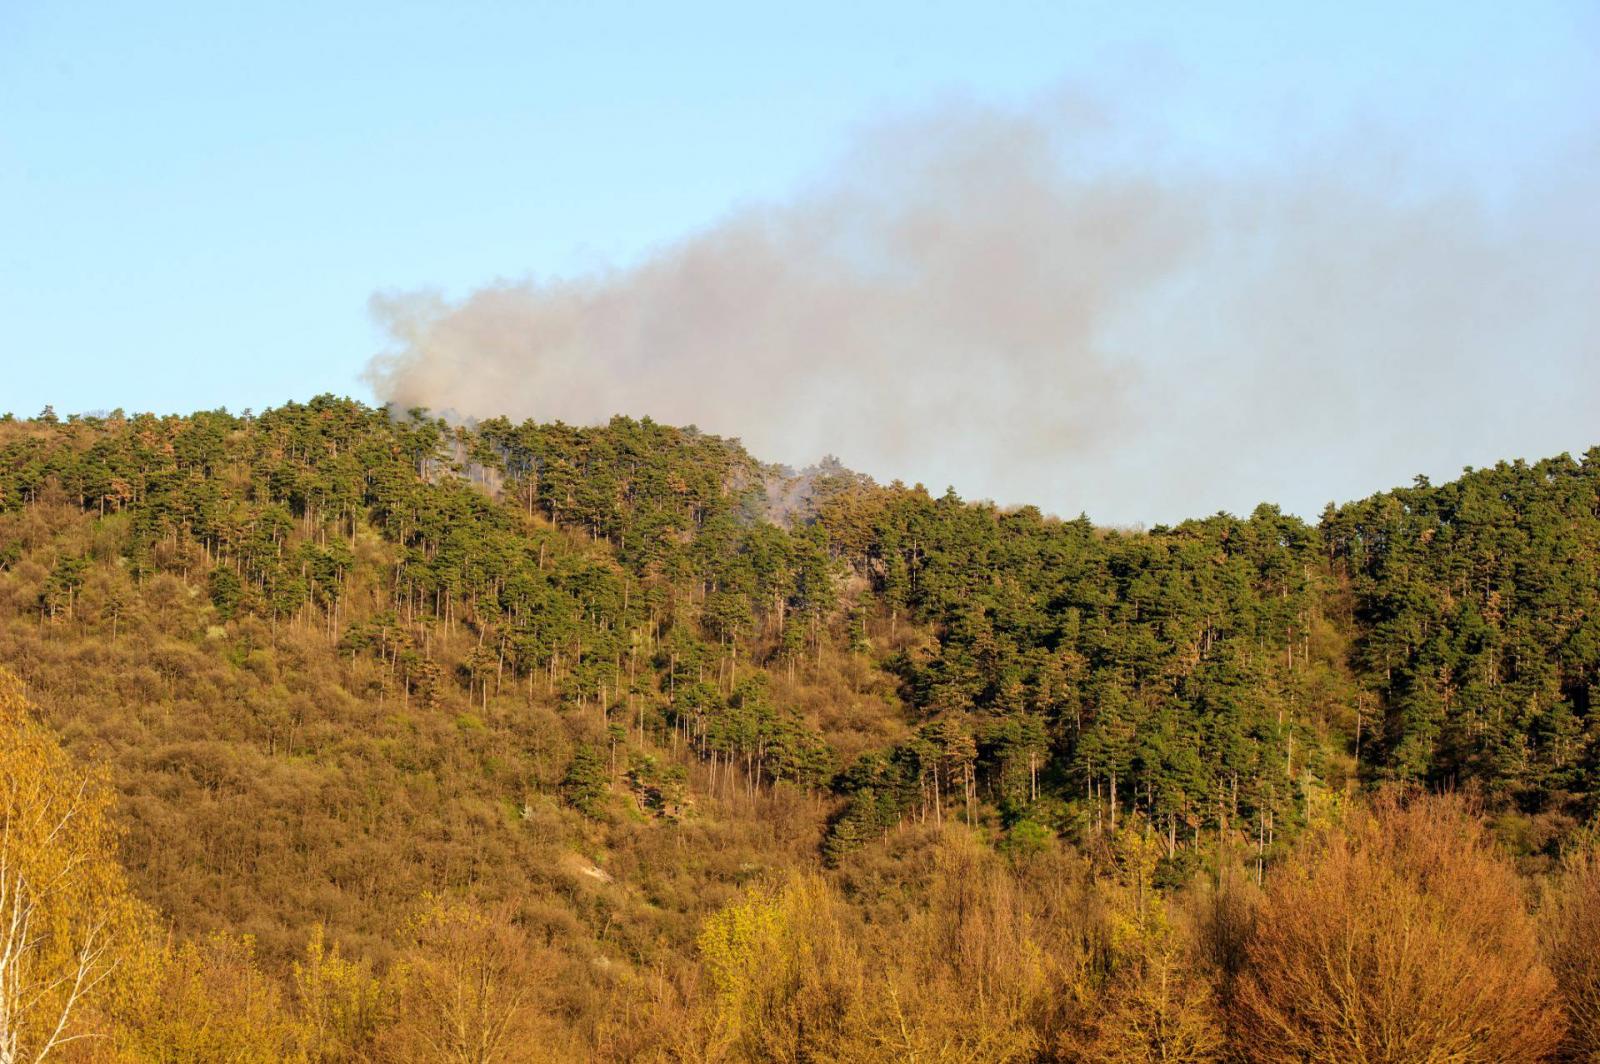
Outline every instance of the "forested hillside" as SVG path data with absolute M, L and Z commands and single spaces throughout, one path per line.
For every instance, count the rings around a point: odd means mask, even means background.
M 117 1060 L 1301 1060 L 1319 1044 L 1342 1060 L 1533 1060 L 1600 1052 L 1600 874 L 1592 851 L 1600 772 L 1600 453 L 1497 466 L 1331 508 L 1313 526 L 1269 506 L 1130 533 L 868 480 L 831 463 L 802 475 L 764 465 L 733 441 L 629 418 L 590 428 L 490 420 L 468 427 L 324 397 L 252 415 L 41 417 L 0 421 L 0 665 L 16 676 L 3 719 L 42 787 L 97 811 L 82 845 L 118 900 L 116 937 L 63 900 L 36 957 L 97 974 L 71 1009 L 0 1012 L 26 1061 L 64 1010 L 62 1054 Z M 1361 958 L 1348 988 L 1309 976 L 1335 946 Z M 0 870 L 35 867 L 49 831 L 0 855 Z M 1426 941 L 1396 954 L 1396 920 Z

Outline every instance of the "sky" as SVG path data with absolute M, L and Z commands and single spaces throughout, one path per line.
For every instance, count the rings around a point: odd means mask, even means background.
M 1600 8 L 1593 4 L 726 3 L 52 3 L 0 0 L 0 406 L 17 411 L 256 409 L 329 391 L 370 401 L 402 397 L 478 415 L 603 417 L 602 409 L 682 420 L 745 439 L 760 457 L 802 464 L 827 451 L 870 473 L 1117 523 L 1150 523 L 1275 500 L 1302 514 L 1427 474 L 1600 444 L 1600 273 Z M 842 214 L 832 246 L 800 252 L 801 266 L 852 271 L 854 254 L 883 268 L 833 303 L 870 324 L 844 338 L 823 377 L 794 370 L 819 338 L 790 311 L 734 311 L 652 360 L 658 333 L 708 304 L 675 278 L 707 257 L 747 304 L 818 298 L 814 277 L 795 278 L 795 240 Z M 1046 338 L 979 326 L 925 362 L 910 350 L 945 335 L 927 321 L 944 289 L 885 303 L 881 274 L 989 274 L 990 234 L 1025 232 L 999 263 L 1071 245 L 1022 281 Z M 556 369 L 604 367 L 577 404 L 519 386 L 515 360 L 556 358 L 529 337 L 572 292 L 584 303 Z M 982 144 L 977 188 L 1046 188 L 1044 215 L 996 218 L 982 205 L 974 243 L 970 186 L 951 193 L 941 174 Z M 902 263 L 901 215 L 879 188 L 924 205 L 911 221 L 951 240 Z M 764 260 L 785 263 L 767 283 L 725 247 L 755 230 Z M 671 389 L 690 373 L 731 381 L 707 410 Z M 898 404 L 905 379 L 918 380 L 905 407 L 929 426 L 858 427 Z M 1048 312 L 1054 282 L 1089 309 L 1066 325 Z M 1086 219 L 1132 198 L 1112 233 L 1082 236 Z M 606 390 L 620 368 L 648 365 L 641 388 Z M 805 401 L 742 393 L 771 377 Z M 849 367 L 862 367 L 860 395 L 839 396 Z M 596 340 L 616 320 L 645 338 Z M 1004 314 L 1007 302 L 991 292 L 973 313 Z M 981 418 L 945 416 L 967 394 Z M 986 343 L 1026 347 L 1012 363 Z M 1053 348 L 1049 329 L 1082 330 Z M 1016 379 L 993 386 L 992 364 Z

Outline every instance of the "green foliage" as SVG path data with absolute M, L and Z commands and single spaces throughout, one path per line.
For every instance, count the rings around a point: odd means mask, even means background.
M 212 570 L 208 578 L 210 598 L 221 620 L 231 620 L 238 611 L 244 596 L 244 586 L 241 580 L 231 569 L 219 567 Z
M 585 744 L 578 747 L 561 783 L 563 797 L 578 811 L 591 818 L 602 816 L 609 794 L 608 780 L 605 760 L 594 747 Z
M 626 718 L 625 737 L 685 744 L 728 789 L 833 785 L 844 800 L 837 850 L 910 818 L 1017 821 L 1044 799 L 1074 804 L 1080 829 L 1098 835 L 1138 811 L 1167 836 L 1169 854 L 1208 831 L 1254 835 L 1263 851 L 1302 822 L 1307 780 L 1474 781 L 1526 811 L 1593 812 L 1600 752 L 1590 690 L 1600 677 L 1600 518 L 1595 515 L 1600 456 L 1500 466 L 1439 487 L 1423 483 L 1329 511 L 1315 527 L 1262 505 L 1245 520 L 1223 515 L 1134 535 L 978 504 L 824 469 L 781 525 L 767 521 L 767 490 L 784 482 L 728 440 L 622 417 L 595 429 L 494 420 L 459 429 L 416 412 L 403 419 L 328 396 L 243 418 L 223 413 L 14 422 L 0 439 L 0 506 L 19 516 L 30 507 L 67 504 L 116 532 L 93 548 L 2 536 L 8 569 L 45 554 L 35 604 L 46 619 L 71 618 L 96 568 L 114 559 L 140 584 L 159 573 L 203 577 L 217 617 L 324 630 L 345 650 L 382 667 L 381 689 L 433 709 L 452 680 L 481 708 L 512 690 Z M 815 723 L 782 697 L 830 651 L 865 655 L 895 675 L 916 736 L 843 775 Z M 462 632 L 474 641 L 459 661 L 439 661 L 432 647 Z
M 325 955 L 324 1020 L 359 1044 L 401 937 L 392 918 L 425 892 L 552 900 L 507 921 L 582 958 L 572 984 L 600 996 L 609 957 L 646 972 L 687 955 L 701 918 L 752 877 L 822 859 L 848 879 L 924 833 L 964 831 L 1003 851 L 1018 874 L 1078 849 L 1118 884 L 1116 919 L 1136 922 L 1139 962 L 1114 977 L 1137 1006 L 1084 1035 L 1100 1054 L 1150 1052 L 1144 1025 L 1208 1016 L 1210 999 L 1172 948 L 1159 899 L 1226 854 L 1260 879 L 1355 786 L 1396 781 L 1480 789 L 1521 855 L 1553 860 L 1575 824 L 1600 810 L 1600 454 L 1503 465 L 1329 509 L 1314 526 L 1267 506 L 1132 534 L 870 481 L 832 465 L 801 478 L 757 463 L 735 441 L 622 417 L 592 428 L 492 420 L 467 428 L 325 396 L 251 416 L 215 412 L 0 421 L 0 643 L 74 753 L 107 757 L 125 819 L 130 882 L 191 943 L 172 952 L 168 986 L 201 1016 L 237 1009 L 274 1031 L 283 1011 L 236 935 L 254 933 L 264 967 L 286 973 L 316 923 L 351 953 Z M 223 1022 L 181 1037 L 232 1045 Z M 289 1054 L 286 1027 L 263 1053 Z

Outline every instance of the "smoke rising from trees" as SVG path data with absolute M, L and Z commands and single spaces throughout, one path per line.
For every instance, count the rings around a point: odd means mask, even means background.
M 1301 510 L 1463 464 L 1588 445 L 1600 382 L 1600 210 L 1584 192 L 1599 169 L 1594 153 L 1575 152 L 1558 168 L 1496 199 L 1415 180 L 1403 154 L 1371 140 L 1288 152 L 1272 172 L 1219 175 L 1079 99 L 1059 97 L 1013 110 L 962 103 L 864 131 L 823 178 L 781 203 L 745 207 L 633 263 L 588 275 L 500 281 L 457 301 L 426 293 L 375 295 L 372 310 L 392 341 L 366 371 L 379 397 L 398 406 L 593 424 L 619 412 L 741 437 L 757 456 L 801 465 L 830 452 L 864 472 L 1109 521 L 1161 520 L 1274 498 Z

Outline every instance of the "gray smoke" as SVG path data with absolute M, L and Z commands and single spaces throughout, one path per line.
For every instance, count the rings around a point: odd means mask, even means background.
M 1275 175 L 1223 178 L 1174 164 L 1141 168 L 1126 136 L 1091 110 L 1054 103 L 1016 112 L 966 105 L 864 134 L 827 178 L 786 203 L 741 210 L 629 267 L 594 275 L 497 283 L 455 303 L 427 293 L 374 296 L 373 311 L 394 341 L 367 369 L 377 395 L 399 406 L 594 424 L 620 412 L 741 437 L 758 458 L 802 465 L 828 452 L 871 474 L 1115 521 L 1164 520 L 1275 499 L 1302 511 L 1460 464 L 1600 443 L 1594 420 L 1600 352 L 1600 218 L 1591 196 L 1594 156 L 1575 157 L 1562 182 L 1522 190 L 1494 209 L 1461 190 L 1422 195 L 1378 165 L 1285 163 Z

